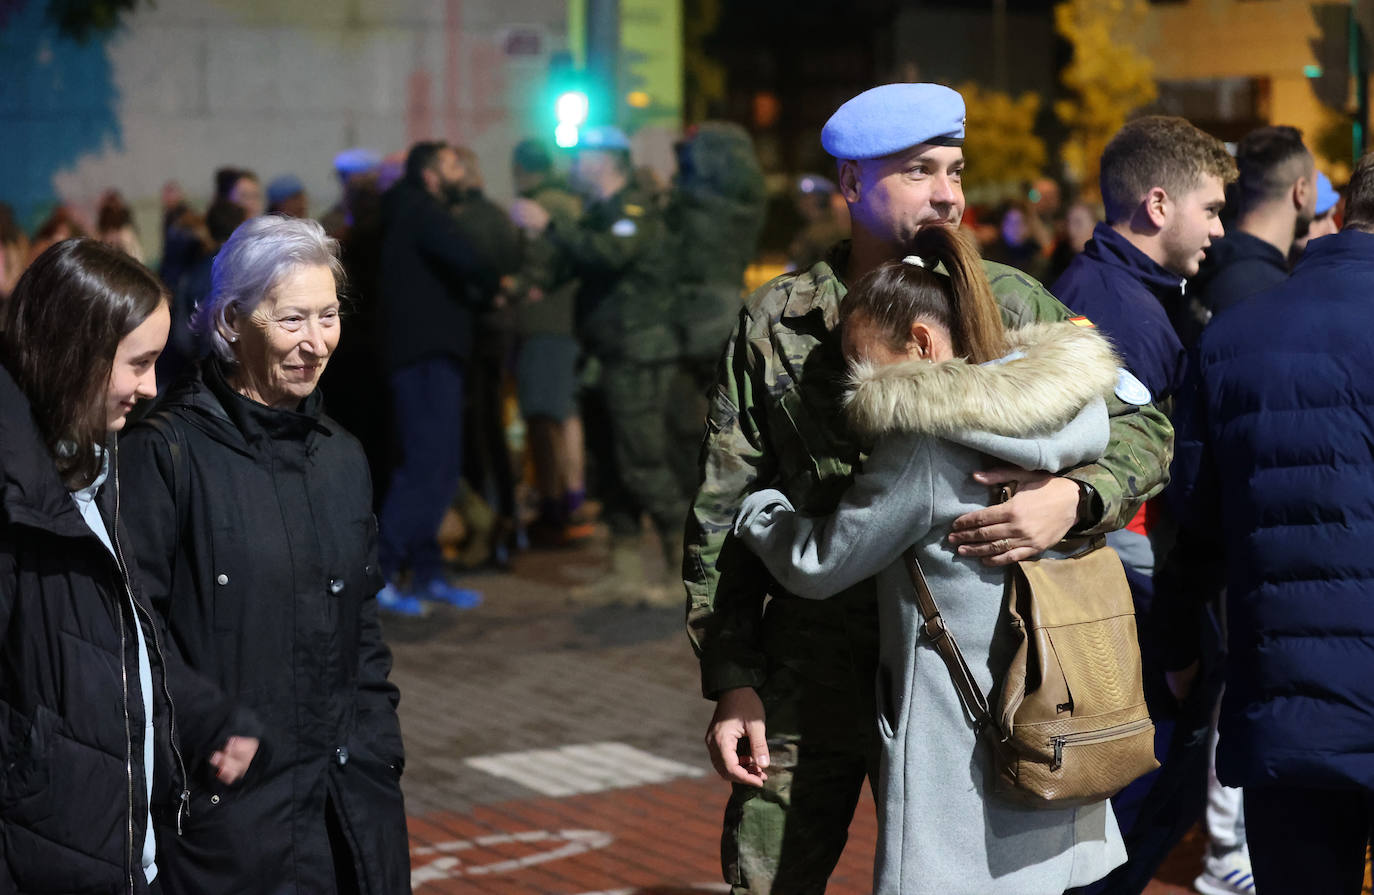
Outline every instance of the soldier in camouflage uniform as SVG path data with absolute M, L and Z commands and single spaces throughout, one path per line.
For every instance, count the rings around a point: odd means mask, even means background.
M 511 212 L 525 229 L 543 229 L 581 282 L 575 300 L 575 328 L 583 350 L 600 364 L 600 383 L 610 420 L 615 457 L 622 483 L 655 524 L 672 570 L 680 566 L 682 524 L 687 509 L 687 493 L 671 469 L 666 419 L 669 410 L 668 393 L 679 351 L 672 323 L 671 254 L 663 217 L 652 197 L 641 193 L 632 185 L 628 140 L 613 127 L 593 127 L 584 132 L 572 169 L 573 186 L 588 200 L 581 219 L 572 228 L 553 221 L 539 205 L 520 199 Z M 638 538 L 613 537 L 611 576 L 584 589 L 605 599 L 625 598 L 664 601 L 671 592 L 663 581 L 649 582 L 641 566 Z
M 757 560 L 728 533 L 745 494 L 764 486 L 781 488 L 803 513 L 831 513 L 863 457 L 863 447 L 845 429 L 841 406 L 847 373 L 835 325 L 845 287 L 884 260 L 901 257 L 910 235 L 923 226 L 956 225 L 962 214 L 962 98 L 937 85 L 890 85 L 862 95 L 870 114 L 833 117 L 822 142 L 840 161 L 840 187 L 850 206 L 854 236 L 813 268 L 774 279 L 750 299 L 721 361 L 702 452 L 702 481 L 688 518 L 685 561 L 689 635 L 700 659 L 703 693 L 718 703 L 706 740 L 717 770 L 735 784 L 726 811 L 722 853 L 723 872 L 736 893 L 820 894 L 842 851 L 864 778 L 875 776 L 878 763 L 875 687 L 877 648 L 876 596 L 871 580 L 824 602 L 799 599 L 780 590 Z M 1060 476 L 994 469 L 976 476 L 987 485 L 1014 479 L 1021 484 L 1013 500 L 957 519 L 950 539 L 960 554 L 1000 566 L 1036 555 L 1069 533 L 1095 533 L 1120 527 L 1166 482 L 1173 430 L 1157 409 L 1117 402 L 1110 406 L 1112 439 L 1103 459 Z M 1008 327 L 1071 316 L 1039 283 L 1010 268 L 988 262 L 987 272 Z M 866 142 L 830 130 L 836 122 L 880 131 Z

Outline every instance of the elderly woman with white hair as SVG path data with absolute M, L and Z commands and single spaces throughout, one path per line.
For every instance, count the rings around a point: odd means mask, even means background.
M 368 466 L 360 444 L 325 414 L 317 384 L 341 337 L 338 246 L 315 221 L 265 216 L 241 224 L 215 258 L 209 295 L 192 323 L 211 352 L 190 377 L 169 389 L 152 414 L 131 429 L 121 443 L 131 538 L 151 596 L 185 660 L 254 712 L 264 725 L 263 748 L 241 787 L 228 789 L 207 773 L 191 779 L 189 818 L 158 824 L 158 860 L 165 893 L 360 893 L 383 895 L 409 891 L 408 844 L 399 779 L 403 762 L 396 689 L 387 679 L 391 661 L 378 625 L 376 594 L 380 586 Z

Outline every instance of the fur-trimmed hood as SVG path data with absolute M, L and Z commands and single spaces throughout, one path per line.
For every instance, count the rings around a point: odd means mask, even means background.
M 1068 424 L 1091 399 L 1110 395 L 1117 381 L 1119 361 L 1106 338 L 1094 329 L 1067 322 L 1034 324 L 1006 331 L 1010 359 L 975 366 L 962 358 L 936 363 L 917 360 L 879 366 L 864 362 L 853 367 L 845 406 L 853 429 L 864 438 L 875 438 L 893 431 L 947 436 L 961 431 L 978 430 L 1011 437 L 1038 435 L 1054 431 Z

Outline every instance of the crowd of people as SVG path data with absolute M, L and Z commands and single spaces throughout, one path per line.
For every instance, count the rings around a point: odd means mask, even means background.
M 796 182 L 803 229 L 788 249 L 790 270 L 740 301 L 763 221 L 765 185 L 747 130 L 703 122 L 677 143 L 677 176 L 665 190 L 635 170 L 627 135 L 611 126 L 585 128 L 566 175 L 538 140 L 516 145 L 510 163 L 520 197 L 504 208 L 487 197 L 475 152 L 426 140 L 396 159 L 351 149 L 334 158 L 342 199 L 316 222 L 299 179 L 221 168 L 203 212 L 168 184 L 158 272 L 149 269 L 126 202 L 113 190 L 102 198 L 93 236 L 61 208 L 29 239 L 0 206 L 0 619 L 1 891 L 203 892 L 409 892 L 402 743 L 382 614 L 424 615 L 433 602 L 469 610 L 483 599 L 455 576 L 444 527 L 463 517 L 469 562 L 503 564 L 522 537 L 559 547 L 589 535 L 593 493 L 611 539 L 605 576 L 573 590 L 574 601 L 682 605 L 714 714 L 705 738 L 713 765 L 732 785 L 721 842 L 724 879 L 736 893 L 824 892 L 866 779 L 875 788 L 880 831 L 873 890 L 884 893 L 1139 893 L 1187 830 L 1204 818 L 1210 844 L 1194 885 L 1200 893 L 1359 892 L 1371 827 L 1368 559 L 1372 339 L 1362 290 L 1374 275 L 1374 154 L 1359 161 L 1341 197 L 1293 127 L 1263 127 L 1228 148 L 1180 117 L 1144 116 L 1125 125 L 1101 157 L 1101 205 L 1011 202 L 991 229 L 964 220 L 964 99 L 940 84 L 890 84 L 861 93 L 835 111 L 820 138 L 837 170 Z M 1029 565 L 1106 549 L 1114 550 L 1134 602 L 1148 721 L 1090 742 L 1152 735 L 1160 767 L 1107 798 L 1032 803 L 1007 796 L 991 770 L 1011 731 L 970 716 L 965 691 L 993 692 L 1014 647 L 1015 593 Z M 526 425 L 536 513 L 525 527 L 507 429 L 511 396 Z M 1072 691 L 1095 657 L 1061 653 L 1067 722 L 1086 712 Z M 1019 757 L 1053 779 L 1078 741 L 1054 734 L 1045 753 Z M 956 637 L 970 660 L 953 682 L 942 639 Z M 928 589 L 944 609 L 937 625 L 921 600 Z M 646 568 L 646 537 L 663 557 Z

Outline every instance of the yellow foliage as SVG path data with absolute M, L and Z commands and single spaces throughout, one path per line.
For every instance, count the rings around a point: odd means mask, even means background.
M 1041 103 L 1040 95 L 1028 92 L 1015 97 L 1003 92 L 984 88 L 970 82 L 957 86 L 969 111 L 966 123 L 965 151 L 970 167 L 964 185 L 977 184 L 979 188 L 1011 187 L 1041 177 L 1047 157 L 1044 142 L 1033 131 Z
M 1064 0 L 1054 7 L 1056 31 L 1073 45 L 1073 58 L 1061 75 L 1062 82 L 1075 96 L 1055 103 L 1055 113 L 1070 131 L 1062 150 L 1062 161 L 1071 179 L 1078 181 L 1089 195 L 1096 192 L 1101 151 L 1134 111 L 1152 102 L 1157 95 L 1151 60 L 1132 45 L 1130 36 L 1139 32 L 1149 9 L 1146 0 Z

